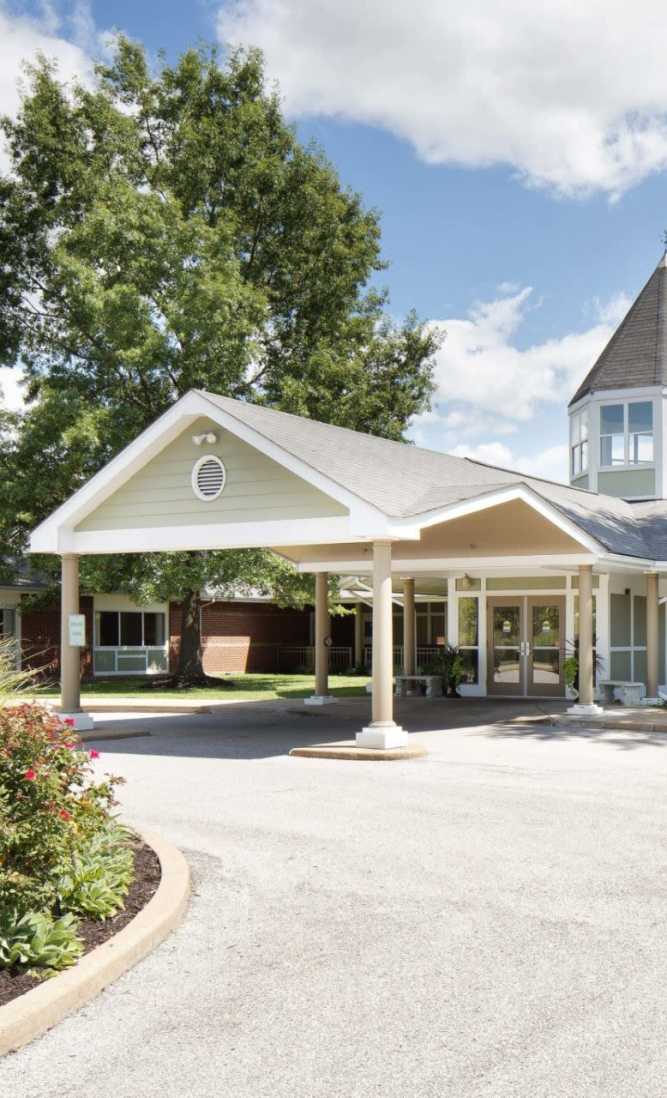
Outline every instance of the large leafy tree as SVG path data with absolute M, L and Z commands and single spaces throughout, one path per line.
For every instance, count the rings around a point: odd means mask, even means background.
M 386 297 L 371 285 L 381 267 L 379 219 L 339 179 L 318 148 L 302 146 L 284 120 L 277 95 L 267 89 L 258 52 L 236 53 L 221 65 L 214 51 L 187 51 L 176 64 L 151 72 L 141 47 L 121 37 L 112 64 L 98 67 L 95 88 L 63 87 L 52 64 L 43 59 L 27 71 L 29 83 L 18 118 L 2 120 L 11 169 L 0 181 L 0 363 L 24 367 L 29 402 L 24 413 L 0 420 L 0 473 L 7 488 L 0 503 L 0 534 L 5 552 L 21 553 L 28 531 L 185 391 L 197 387 L 398 439 L 412 416 L 429 406 L 435 336 L 411 314 L 399 325 L 386 316 Z M 239 584 L 276 592 L 283 600 L 305 600 L 309 589 L 270 554 L 224 552 L 96 559 L 85 564 L 90 585 L 183 599 L 185 631 L 181 671 L 189 680 L 201 673 L 197 594 L 205 583 L 224 591 Z

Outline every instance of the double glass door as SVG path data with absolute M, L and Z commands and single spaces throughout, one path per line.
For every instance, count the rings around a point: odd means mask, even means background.
M 506 596 L 491 598 L 487 600 L 488 652 L 487 664 L 488 672 L 487 690 L 489 694 L 548 696 L 562 696 L 564 692 L 563 672 L 565 601 L 564 597 Z

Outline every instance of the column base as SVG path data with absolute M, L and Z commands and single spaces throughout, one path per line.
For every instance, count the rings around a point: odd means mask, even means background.
M 573 705 L 566 710 L 567 716 L 578 718 L 584 718 L 599 717 L 604 715 L 604 708 L 594 703 L 586 704 L 582 703 Z
M 93 719 L 90 714 L 81 711 L 77 712 L 60 712 L 56 715 L 63 721 L 73 722 L 70 726 L 77 732 L 94 730 L 95 725 Z
M 406 730 L 392 722 L 375 722 L 363 728 L 356 736 L 356 745 L 363 748 L 390 749 L 407 746 L 408 742 L 408 734 Z
M 329 704 L 335 702 L 336 698 L 330 695 L 313 695 L 304 699 L 304 705 L 313 706 L 319 706 Z

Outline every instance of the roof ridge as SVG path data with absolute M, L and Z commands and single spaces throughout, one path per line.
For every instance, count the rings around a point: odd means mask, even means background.
M 563 481 L 558 481 L 517 470 L 510 469 L 503 466 L 497 466 L 477 459 L 469 458 L 464 458 L 465 461 L 501 472 L 511 473 L 516 476 L 523 478 L 527 477 L 531 480 L 582 493 L 599 497 L 601 493 L 570 484 Z
M 251 401 L 241 400 L 231 397 L 227 397 L 204 390 L 194 390 L 204 396 L 232 401 L 234 403 L 255 408 L 281 416 L 330 428 L 359 437 L 373 439 L 380 442 L 400 447 L 408 446 L 412 451 L 417 452 L 431 454 L 439 458 L 446 458 L 457 462 L 473 460 L 451 453 L 417 445 L 410 440 L 401 440 L 391 439 L 366 431 L 362 431 L 336 424 L 328 423 L 314 418 L 284 411 Z

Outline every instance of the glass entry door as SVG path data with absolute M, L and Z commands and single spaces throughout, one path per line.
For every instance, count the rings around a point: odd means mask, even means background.
M 527 597 L 527 694 L 538 696 L 564 696 L 565 688 L 563 675 L 565 612 L 565 600 L 561 597 L 543 597 Z
M 563 672 L 565 599 L 561 597 L 506 596 L 487 599 L 487 619 L 488 627 L 487 690 L 489 694 L 516 696 L 560 696 L 564 694 Z

